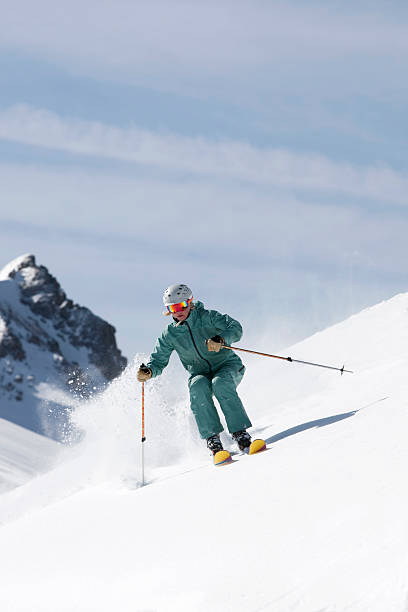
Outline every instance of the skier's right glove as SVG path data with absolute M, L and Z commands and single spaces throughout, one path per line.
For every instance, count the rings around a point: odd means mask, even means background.
M 217 335 L 207 340 L 206 341 L 208 351 L 213 352 L 219 352 L 225 345 L 226 344 L 224 339 L 221 336 Z
M 144 382 L 148 380 L 152 377 L 152 371 L 146 365 L 142 363 L 138 370 L 137 375 L 137 380 L 140 382 Z

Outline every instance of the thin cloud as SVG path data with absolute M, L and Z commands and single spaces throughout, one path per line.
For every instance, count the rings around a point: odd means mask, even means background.
M 100 244 L 109 253 L 129 262 L 136 256 L 143 263 L 149 257 L 149 266 L 155 261 L 165 268 L 189 261 L 194 265 L 210 260 L 214 270 L 221 261 L 223 268 L 232 257 L 240 271 L 244 264 L 269 276 L 278 264 L 303 269 L 332 271 L 344 265 L 344 256 L 357 250 L 371 259 L 370 267 L 389 275 L 402 273 L 406 252 L 407 221 L 404 208 L 396 207 L 388 210 L 381 207 L 375 212 L 363 207 L 355 207 L 349 198 L 336 205 L 314 197 L 298 198 L 270 189 L 255 190 L 252 185 L 222 184 L 209 180 L 168 180 L 157 178 L 149 181 L 142 178 L 70 167 L 47 168 L 23 165 L 0 165 L 0 180 L 5 206 L 2 215 L 3 240 L 11 232 L 17 232 L 28 241 L 37 239 L 47 243 L 55 237 L 56 244 L 67 243 Z M 22 250 L 27 251 L 32 248 L 26 245 Z M 48 231 L 48 236 L 44 241 L 44 233 Z
M 11 49 L 42 59 L 76 74 L 147 86 L 159 90 L 175 91 L 208 97 L 208 92 L 229 95 L 239 92 L 240 99 L 249 95 L 252 88 L 243 86 L 250 83 L 263 91 L 278 91 L 296 88 L 296 82 L 300 79 L 302 92 L 309 87 L 316 74 L 324 74 L 324 84 L 328 91 L 361 90 L 361 82 L 368 88 L 378 88 L 377 78 L 372 79 L 373 61 L 381 61 L 381 79 L 401 88 L 401 62 L 406 61 L 408 50 L 406 11 L 395 7 L 390 11 L 373 3 L 363 11 L 349 2 L 332 9 L 317 2 L 253 2 L 209 1 L 205 3 L 160 0 L 156 2 L 119 0 L 114 3 L 89 0 L 85 3 L 73 0 L 61 10 L 60 5 L 50 0 L 32 2 L 15 0 L 3 6 L 0 27 L 0 46 L 4 52 Z
M 34 109 L 25 105 L 17 105 L 0 112 L 0 139 L 81 155 L 105 158 L 149 166 L 169 172 L 187 174 L 198 177 L 212 177 L 218 181 L 235 180 L 287 189 L 334 194 L 343 194 L 401 205 L 407 205 L 408 176 L 385 166 L 359 166 L 333 161 L 324 156 L 311 153 L 303 154 L 277 149 L 261 149 L 244 142 L 230 141 L 212 141 L 207 139 L 186 137 L 175 134 L 154 132 L 131 126 L 126 129 L 95 122 L 64 118 L 45 110 Z
M 361 53 L 372 55 L 400 54 L 408 51 L 408 43 L 402 10 L 383 10 L 374 2 L 364 10 L 352 5 L 343 5 L 336 10 L 331 10 L 317 2 L 308 2 L 307 6 L 300 2 L 239 2 L 210 0 L 205 3 L 192 3 L 187 0 L 179 0 L 169 4 L 167 0 L 130 2 L 122 0 L 113 3 L 90 0 L 85 4 L 78 0 L 72 0 L 62 13 L 53 0 L 39 0 L 35 3 L 15 0 L 3 6 L 1 30 L 3 45 L 27 47 L 31 50 L 47 51 L 51 49 L 58 54 L 52 59 L 57 62 L 68 56 L 108 62 L 107 68 L 125 66 L 140 69 L 148 62 L 149 67 L 171 65 L 174 71 L 181 67 L 211 67 L 211 72 L 222 72 L 226 69 L 253 69 L 269 60 L 273 63 L 304 55 L 319 61 Z

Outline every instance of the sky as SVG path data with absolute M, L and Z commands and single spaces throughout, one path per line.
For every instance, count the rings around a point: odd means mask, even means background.
M 273 352 L 375 303 L 407 290 L 408 180 L 407 131 L 408 8 L 405 2 L 223 1 L 212 2 L 115 0 L 3 1 L 0 29 L 0 267 L 23 253 L 31 253 L 57 277 L 70 299 L 87 306 L 116 327 L 119 347 L 129 359 L 137 352 L 149 352 L 167 320 L 162 317 L 162 293 L 169 284 L 186 282 L 205 305 L 238 318 L 245 328 L 241 346 Z

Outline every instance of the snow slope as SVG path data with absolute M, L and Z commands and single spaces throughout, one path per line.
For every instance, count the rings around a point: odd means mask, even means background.
M 239 456 L 234 464 L 214 469 L 194 431 L 179 370 L 173 364 L 164 376 L 146 386 L 147 435 L 146 452 L 148 486 L 140 488 L 140 397 L 134 381 L 137 359 L 100 399 L 77 412 L 76 424 L 86 432 L 81 445 L 74 447 L 57 469 L 0 498 L 0 559 L 2 570 L 0 608 L 6 612 L 139 611 L 173 611 L 376 612 L 405 612 L 408 608 L 408 495 L 406 491 L 407 437 L 408 294 L 403 294 L 365 311 L 289 349 L 287 356 L 347 367 L 356 373 L 342 377 L 334 372 L 254 357 L 246 358 L 247 374 L 240 390 L 255 425 L 253 433 L 267 438 L 269 450 L 255 457 Z
M 60 451 L 60 445 L 54 441 L 0 418 L 0 493 L 24 484 L 40 474 L 50 469 Z

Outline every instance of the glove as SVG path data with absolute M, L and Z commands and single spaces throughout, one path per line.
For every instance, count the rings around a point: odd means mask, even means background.
M 221 336 L 217 335 L 206 341 L 208 351 L 215 352 L 219 352 L 225 345 L 225 341 Z
M 140 382 L 144 382 L 148 380 L 152 377 L 152 371 L 146 365 L 142 363 L 137 373 L 137 380 Z

